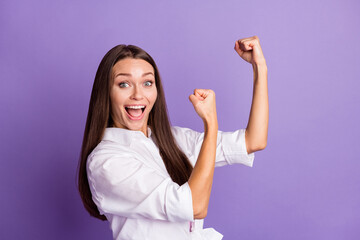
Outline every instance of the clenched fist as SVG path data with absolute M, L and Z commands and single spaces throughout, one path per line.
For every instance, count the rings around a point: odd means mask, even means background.
M 189 99 L 193 105 L 195 110 L 199 116 L 203 119 L 203 121 L 209 122 L 210 121 L 212 122 L 217 121 L 216 107 L 215 94 L 213 90 L 209 89 L 195 89 L 193 94 L 189 95 Z
M 266 65 L 266 62 L 261 48 L 259 38 L 256 36 L 252 36 L 254 37 L 240 39 L 235 42 L 235 46 L 234 48 L 241 58 L 250 63 L 253 65 Z

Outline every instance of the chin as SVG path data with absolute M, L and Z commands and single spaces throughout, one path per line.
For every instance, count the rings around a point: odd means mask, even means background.
M 137 131 L 141 131 L 142 130 L 144 126 L 146 126 L 145 129 L 147 126 L 146 122 L 142 121 L 138 123 L 130 123 L 126 125 L 127 128 L 131 130 Z
M 126 129 L 134 131 L 140 131 L 144 128 L 147 129 L 148 118 L 149 117 L 145 115 L 142 119 L 137 121 L 133 121 L 127 118 L 126 114 L 123 115 L 126 115 L 121 118 L 123 119 L 117 119 L 117 120 L 114 125 L 117 127 Z

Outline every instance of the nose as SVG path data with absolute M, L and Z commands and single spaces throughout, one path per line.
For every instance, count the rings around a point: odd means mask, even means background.
M 132 100 L 142 100 L 143 98 L 142 90 L 141 90 L 139 86 L 135 85 L 137 86 L 134 86 L 133 91 L 131 97 Z

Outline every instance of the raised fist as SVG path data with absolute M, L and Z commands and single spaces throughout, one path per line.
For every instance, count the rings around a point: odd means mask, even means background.
M 235 42 L 235 46 L 234 48 L 241 58 L 250 63 L 253 65 L 260 65 L 265 64 L 266 66 L 266 62 L 261 48 L 259 38 L 256 36 L 252 36 L 254 37 L 240 39 Z
M 190 95 L 189 98 L 193 105 L 195 110 L 200 117 L 205 121 L 210 121 L 215 120 L 217 119 L 216 110 L 215 92 L 213 90 L 209 89 L 195 89 L 193 94 Z

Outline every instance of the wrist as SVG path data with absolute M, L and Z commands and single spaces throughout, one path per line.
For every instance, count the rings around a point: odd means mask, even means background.
M 253 70 L 256 71 L 263 71 L 261 72 L 267 71 L 267 66 L 266 62 L 262 62 L 264 63 L 256 63 L 252 64 Z
M 216 118 L 214 119 L 209 119 L 203 120 L 204 124 L 204 128 L 205 132 L 217 132 L 218 130 L 218 123 Z
M 267 77 L 268 71 L 267 73 L 267 68 L 266 64 L 253 64 L 253 67 L 254 83 L 266 83 L 267 81 Z

